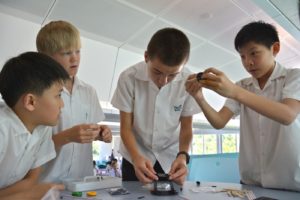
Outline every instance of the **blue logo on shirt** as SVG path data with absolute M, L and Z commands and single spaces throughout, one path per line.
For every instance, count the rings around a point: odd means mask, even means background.
M 174 106 L 174 111 L 176 112 L 181 111 L 182 107 L 182 105 L 177 105 L 179 106 Z

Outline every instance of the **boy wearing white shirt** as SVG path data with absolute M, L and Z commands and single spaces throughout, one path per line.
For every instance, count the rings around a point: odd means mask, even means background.
M 188 39 L 184 33 L 174 28 L 165 28 L 155 33 L 152 37 L 145 53 L 145 62 L 141 62 L 127 69 L 120 75 L 117 88 L 112 99 L 112 104 L 120 110 L 121 136 L 120 152 L 123 156 L 122 169 L 122 177 L 124 181 L 131 181 L 138 180 L 144 183 L 148 183 L 158 179 L 156 173 L 169 173 L 170 179 L 180 184 L 182 184 L 187 174 L 187 163 L 189 159 L 188 153 L 192 138 L 192 115 L 198 112 L 197 106 L 193 99 L 185 90 L 184 84 L 189 74 L 188 70 L 184 69 L 184 65 L 188 60 L 190 49 L 190 44 Z
M 249 23 L 240 30 L 235 39 L 235 48 L 239 53 L 245 69 L 251 74 L 252 78 L 246 78 L 234 84 L 220 71 L 213 68 L 205 70 L 199 83 L 195 78 L 196 75 L 191 75 L 186 84 L 187 91 L 195 98 L 210 123 L 216 128 L 223 128 L 228 121 L 235 115 L 240 115 L 240 151 L 239 162 L 241 181 L 246 184 L 252 184 L 270 188 L 287 189 L 300 191 L 300 118 L 299 114 L 300 110 L 300 69 L 289 69 L 285 68 L 275 61 L 275 57 L 280 49 L 280 44 L 278 34 L 275 27 L 270 24 L 261 21 Z M 205 87 L 214 91 L 223 96 L 228 98 L 223 108 L 218 112 L 213 109 L 205 100 L 201 91 L 201 87 Z
M 63 89 L 62 96 L 65 106 L 62 110 L 59 123 L 53 130 L 53 138 L 57 153 L 57 157 L 43 167 L 44 171 L 42 172 L 41 181 L 61 182 L 65 179 L 71 178 L 75 179 L 93 175 L 92 141 L 99 140 L 106 142 L 111 142 L 112 136 L 110 128 L 105 125 L 96 124 L 104 119 L 104 114 L 101 108 L 95 89 L 91 86 L 82 81 L 76 76 L 77 74 L 80 62 L 80 52 L 81 44 L 79 30 L 71 24 L 65 21 L 52 21 L 44 26 L 39 32 L 37 36 L 36 43 L 38 51 L 48 55 L 61 64 L 70 76 L 70 80 L 66 82 Z
M 59 119 L 60 110 L 64 105 L 61 97 L 61 93 L 63 86 L 63 82 L 69 78 L 67 73 L 62 66 L 49 57 L 45 55 L 34 52 L 27 52 L 11 59 L 7 61 L 0 73 L 0 92 L 5 103 L 0 109 L 0 184 L 0 199 L 16 193 L 28 190 L 37 183 L 41 170 L 41 166 L 50 160 L 54 158 L 56 154 L 51 136 L 50 126 L 56 125 Z

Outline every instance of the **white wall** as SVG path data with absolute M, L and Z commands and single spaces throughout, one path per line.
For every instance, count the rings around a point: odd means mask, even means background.
M 88 38 L 82 37 L 81 62 L 78 76 L 83 80 L 96 88 L 100 101 L 110 101 L 117 84 L 118 77 L 121 72 L 128 67 L 144 59 L 142 54 L 138 54 L 124 49 L 118 49 L 117 47 L 105 44 Z M 0 51 L 0 70 L 6 60 L 23 52 L 28 51 L 36 51 L 35 42 L 36 35 L 41 27 L 41 25 L 25 20 L 5 14 L 0 12 L 0 25 L 1 29 L 0 36 L 0 42 L 1 46 Z M 209 97 L 209 101 L 215 108 L 221 108 L 225 99 L 211 92 L 205 92 L 205 96 Z M 192 72 L 196 69 L 191 68 Z
M 40 25 L 35 23 L 30 22 L 19 18 L 13 17 L 9 15 L 3 14 L 0 12 L 0 41 L 1 46 L 0 51 L 0 69 L 2 69 L 4 63 L 8 59 L 21 53 L 25 51 L 35 51 L 35 38 L 40 28 Z

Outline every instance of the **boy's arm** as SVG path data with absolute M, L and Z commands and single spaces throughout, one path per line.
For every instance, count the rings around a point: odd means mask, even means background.
M 180 119 L 181 125 L 179 137 L 179 152 L 184 151 L 184 152 L 188 152 L 190 148 L 190 145 L 192 141 L 192 116 L 187 116 L 185 117 L 181 117 Z M 186 163 L 187 159 L 185 155 L 184 154 L 180 154 L 175 160 L 172 164 L 170 172 L 169 171 L 170 176 L 170 180 L 172 180 L 181 185 L 182 185 L 188 172 Z
M 29 190 L 11 194 L 1 197 L 1 200 L 39 200 L 52 188 L 59 190 L 64 190 L 64 185 L 60 184 L 44 183 L 40 183 L 36 185 L 35 185 L 29 189 Z
M 149 183 L 158 178 L 156 177 L 156 173 L 153 168 L 152 165 L 151 161 L 148 160 L 142 156 L 139 152 L 137 148 L 136 141 L 132 132 L 133 117 L 133 113 L 128 113 L 121 111 L 120 112 L 120 132 L 121 138 L 126 148 L 129 153 L 130 154 L 137 178 L 143 183 Z
M 193 96 L 196 101 L 201 108 L 202 111 L 205 116 L 210 123 L 214 128 L 219 129 L 224 128 L 224 127 L 233 116 L 235 114 L 226 107 L 224 107 L 219 111 L 217 111 L 208 104 L 204 98 L 202 91 L 202 85 L 201 83 L 197 81 L 196 74 L 190 75 L 185 85 L 188 93 L 192 96 Z
M 262 96 L 257 95 L 233 83 L 226 77 L 224 73 L 213 68 L 206 70 L 207 73 L 213 73 L 211 74 L 207 74 L 208 81 L 204 80 L 206 87 L 213 90 L 221 95 L 235 100 L 261 114 L 282 124 L 287 125 L 293 122 L 295 118 L 296 118 L 300 111 L 300 101 L 293 99 L 284 99 L 280 102 L 274 101 L 269 99 Z
M 32 169 L 30 170 L 23 179 L 5 188 L 1 189 L 0 190 L 0 197 L 8 196 L 9 195 L 24 191 L 30 190 L 32 186 L 38 183 L 38 179 L 41 172 L 41 167 L 36 167 L 38 168 Z
M 299 113 L 300 111 L 300 102 L 294 99 L 284 99 L 280 102 L 273 101 L 266 98 L 262 96 L 257 95 L 244 89 L 239 87 L 237 91 L 237 95 L 233 98 L 237 101 L 252 109 L 261 114 L 282 124 L 287 125 L 288 125 L 293 122 Z
M 228 122 L 233 116 L 234 115 L 231 110 L 230 111 L 227 107 L 223 106 L 220 111 L 217 111 L 210 106 L 203 97 L 203 99 L 202 99 L 195 97 L 194 97 L 196 101 L 201 108 L 203 113 L 212 126 L 217 129 L 221 129 L 225 127 L 225 126 Z

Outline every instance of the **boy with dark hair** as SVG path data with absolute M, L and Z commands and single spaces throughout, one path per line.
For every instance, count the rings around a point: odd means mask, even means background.
M 64 105 L 60 95 L 63 87 L 63 82 L 69 78 L 68 74 L 59 64 L 49 57 L 45 55 L 33 52 L 27 52 L 11 59 L 6 62 L 0 73 L 0 92 L 5 103 L 0 109 L 0 171 L 0 198 L 19 192 L 29 190 L 33 185 L 37 184 L 42 165 L 54 158 L 56 154 L 51 136 L 51 132 L 49 127 L 41 126 L 40 125 L 52 126 L 56 125 L 59 119 L 60 110 Z
M 189 71 L 183 67 L 188 60 L 190 49 L 190 44 L 188 39 L 184 33 L 174 28 L 165 28 L 156 32 L 152 37 L 144 54 L 145 62 L 141 62 L 127 69 L 120 75 L 117 88 L 112 99 L 112 104 L 120 110 L 121 136 L 120 152 L 123 156 L 122 169 L 122 177 L 124 181 L 131 181 L 138 180 L 144 183 L 148 183 L 158 179 L 156 173 L 169 173 L 170 179 L 182 185 L 187 173 L 187 163 L 189 159 L 188 153 L 192 138 L 192 115 L 199 111 L 192 97 L 185 90 L 184 83 L 189 73 Z
M 77 74 L 80 63 L 80 55 L 81 43 L 79 30 L 71 24 L 65 21 L 52 21 L 44 26 L 39 32 L 36 39 L 36 44 L 38 51 L 48 55 L 61 64 L 68 73 L 70 78 L 65 84 L 63 90 L 62 97 L 66 106 L 62 110 L 59 124 L 53 128 L 53 138 L 57 153 L 57 157 L 45 165 L 41 180 L 48 182 L 61 182 L 65 179 L 75 179 L 82 178 L 93 175 L 92 141 L 97 140 L 107 142 L 111 142 L 112 138 L 112 134 L 110 128 L 105 125 L 98 125 L 97 123 L 103 120 L 105 116 L 101 108 L 95 89 L 78 78 Z
M 235 48 L 239 52 L 244 68 L 250 73 L 252 77 L 243 79 L 235 84 L 230 81 L 222 72 L 213 68 L 205 70 L 201 80 L 198 82 L 195 78 L 196 75 L 191 75 L 186 84 L 186 89 L 196 100 L 210 123 L 216 128 L 223 128 L 226 124 L 233 116 L 240 115 L 240 151 L 239 162 L 241 181 L 246 184 L 250 184 L 259 185 L 263 187 L 296 190 L 300 191 L 300 147 L 299 143 L 300 139 L 300 118 L 299 114 L 300 110 L 300 69 L 287 69 L 275 61 L 275 57 L 278 53 L 280 49 L 279 37 L 275 27 L 262 21 L 248 23 L 240 30 L 235 39 Z M 201 87 L 210 89 L 228 98 L 222 109 L 218 113 L 207 103 L 202 94 Z

